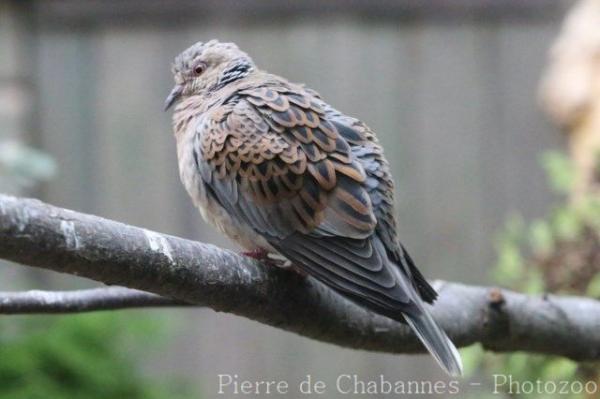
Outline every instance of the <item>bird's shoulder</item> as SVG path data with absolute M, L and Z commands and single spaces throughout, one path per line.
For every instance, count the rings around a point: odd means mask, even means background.
M 241 82 L 222 96 L 223 98 L 210 107 L 200 120 L 197 129 L 201 134 L 203 154 L 208 160 L 235 153 L 242 163 L 257 164 L 268 161 L 282 161 L 287 164 L 293 164 L 300 174 L 308 169 L 314 169 L 321 164 L 324 172 L 339 172 L 349 174 L 359 182 L 364 181 L 364 172 L 360 164 L 356 164 L 353 152 L 354 147 L 373 147 L 373 152 L 381 152 L 372 131 L 358 120 L 348 117 L 337 111 L 324 102 L 316 92 L 300 84 L 291 83 L 274 75 L 268 75 L 259 80 Z M 333 176 L 324 173 L 322 183 L 328 190 L 334 185 Z

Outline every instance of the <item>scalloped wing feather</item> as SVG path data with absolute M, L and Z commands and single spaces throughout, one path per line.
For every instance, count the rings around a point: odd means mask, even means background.
M 223 192 L 216 194 L 220 201 L 228 204 L 229 208 L 240 207 L 235 214 L 252 225 L 256 224 L 260 232 L 272 237 L 281 239 L 295 232 L 344 236 L 358 238 L 366 237 L 374 231 L 376 223 L 369 196 L 363 184 L 367 180 L 363 166 L 352 159 L 351 148 L 339 132 L 340 127 L 326 119 L 323 109 L 312 97 L 301 91 L 282 92 L 268 88 L 242 90 L 237 101 L 223 105 L 204 119 L 200 126 L 199 158 L 206 164 L 201 169 L 213 171 L 206 181 L 220 187 L 225 186 Z M 285 219 L 285 223 L 265 223 L 276 216 Z M 232 184 L 239 186 L 235 197 L 228 198 L 233 193 Z
M 409 279 L 415 278 L 415 286 L 427 302 L 435 299 L 435 293 L 410 262 L 406 262 L 402 248 L 398 245 L 393 207 L 393 185 L 388 166 L 375 136 L 367 126 L 332 109 L 316 96 L 300 87 L 276 86 L 243 89 L 208 115 L 199 126 L 198 166 L 211 194 L 232 217 L 250 226 L 280 252 L 323 281 L 355 298 L 384 309 L 401 309 L 405 312 L 419 312 L 410 293 L 392 269 L 389 259 L 396 263 Z

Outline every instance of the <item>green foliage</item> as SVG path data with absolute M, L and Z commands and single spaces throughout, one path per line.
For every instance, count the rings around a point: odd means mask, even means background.
M 513 215 L 509 219 L 506 224 L 505 230 L 499 235 L 496 241 L 496 249 L 499 258 L 498 263 L 500 266 L 493 270 L 493 274 L 494 280 L 508 284 L 515 284 L 525 271 L 525 261 L 521 252 L 520 243 L 524 234 L 525 225 L 521 218 Z
M 575 169 L 569 158 L 563 153 L 556 151 L 548 151 L 541 156 L 541 163 L 546 172 L 548 178 L 549 184 L 556 192 L 564 194 L 568 193 L 572 188 L 575 178 Z
M 586 293 L 587 296 L 596 298 L 600 298 L 600 274 L 597 274 L 590 282 L 587 288 Z
M 88 399 L 101 398 L 126 399 L 147 398 L 151 399 L 189 397 L 189 390 L 181 392 L 181 385 L 175 389 L 164 382 L 160 383 L 143 376 L 139 371 L 136 360 L 140 350 L 156 339 L 156 332 L 160 332 L 157 323 L 139 315 L 112 312 L 108 313 L 93 313 L 69 316 L 27 317 L 0 321 L 0 397 L 7 399 Z
M 529 244 L 535 254 L 543 256 L 548 255 L 554 250 L 555 242 L 555 238 L 552 224 L 546 220 L 536 220 L 532 222 L 529 231 L 529 236 L 528 238 Z
M 546 218 L 533 221 L 529 225 L 516 215 L 509 217 L 503 231 L 498 235 L 495 246 L 498 254 L 497 264 L 492 273 L 494 280 L 502 286 L 528 293 L 541 293 L 547 290 L 543 270 L 536 266 L 534 260 L 551 256 L 557 249 L 558 243 L 571 242 L 581 239 L 585 228 L 600 230 L 600 199 L 591 196 L 573 204 L 568 202 L 555 208 Z M 486 378 L 493 374 L 513 375 L 521 381 L 574 381 L 578 379 L 586 380 L 591 377 L 581 375 L 580 365 L 567 359 L 526 353 L 498 354 L 486 353 L 479 345 L 461 350 L 467 376 L 471 376 L 485 370 L 478 378 Z M 547 172 L 550 186 L 559 193 L 567 194 L 573 185 L 574 177 L 574 170 L 568 158 L 556 152 L 552 152 L 542 156 L 542 163 Z M 584 294 L 600 297 L 600 273 L 590 281 Z M 559 397 L 571 399 L 585 399 L 585 394 L 566 394 Z M 548 395 L 514 395 L 510 397 L 543 398 L 553 397 Z M 598 370 L 586 365 L 588 369 L 594 370 L 593 374 L 598 375 Z

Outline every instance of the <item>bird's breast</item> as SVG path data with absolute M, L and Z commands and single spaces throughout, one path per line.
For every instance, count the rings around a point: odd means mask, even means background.
M 195 123 L 190 123 L 186 132 L 176 135 L 177 139 L 177 149 L 180 178 L 186 190 L 205 221 L 212 225 L 223 234 L 230 238 L 244 248 L 251 250 L 255 249 L 259 247 L 275 252 L 265 240 L 259 236 L 250 228 L 240 221 L 234 219 L 218 202 L 207 190 L 207 183 L 203 180 L 197 165 L 197 161 L 202 163 L 202 159 L 195 158 L 202 155 L 198 151 L 195 156 L 196 134 Z

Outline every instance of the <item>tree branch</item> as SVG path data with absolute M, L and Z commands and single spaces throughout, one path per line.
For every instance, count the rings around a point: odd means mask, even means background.
M 22 292 L 0 292 L 0 314 L 62 314 L 106 310 L 115 310 L 131 308 L 158 307 L 192 306 L 184 302 L 166 298 L 152 293 L 121 287 L 109 287 L 70 291 L 50 291 L 34 290 Z
M 24 293 L 0 294 L 0 309 L 4 313 L 21 313 L 42 310 L 45 306 L 58 312 L 70 310 L 78 311 L 145 306 L 164 306 L 188 303 L 242 316 L 279 328 L 319 340 L 357 349 L 398 353 L 415 353 L 425 351 L 406 326 L 360 308 L 314 280 L 288 271 L 266 266 L 217 247 L 162 234 L 112 221 L 51 206 L 38 201 L 0 195 L 0 257 L 27 265 L 85 277 L 111 285 L 120 285 L 157 294 L 149 294 L 117 288 L 59 294 L 58 298 L 44 306 L 43 296 Z M 433 310 L 434 316 L 458 346 L 465 346 L 478 342 L 488 349 L 498 351 L 526 351 L 566 356 L 575 360 L 600 360 L 600 302 L 587 298 L 550 296 L 534 297 L 495 288 L 477 287 L 451 283 L 441 283 L 439 300 Z

